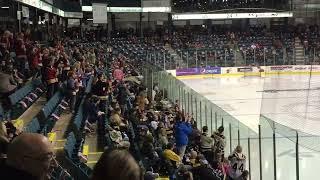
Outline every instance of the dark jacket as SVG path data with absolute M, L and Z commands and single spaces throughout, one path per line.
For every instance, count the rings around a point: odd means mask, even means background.
M 5 164 L 2 164 L 0 167 L 1 180 L 37 180 L 40 178 L 37 178 L 28 173 L 17 169 L 9 166 Z
M 202 165 L 193 169 L 193 173 L 195 177 L 193 178 L 198 178 L 202 180 L 219 180 L 222 178 L 218 176 L 217 176 L 214 171 L 214 170 L 208 167 Z

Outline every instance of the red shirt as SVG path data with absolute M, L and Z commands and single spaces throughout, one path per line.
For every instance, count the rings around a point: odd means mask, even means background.
M 39 50 L 35 50 L 37 51 L 32 55 L 31 60 L 31 64 L 30 64 L 32 68 L 34 68 L 38 67 L 39 63 L 41 63 L 40 56 L 40 51 Z
M 0 44 L 7 50 L 11 49 L 10 48 L 10 42 L 8 38 L 6 38 L 2 37 L 0 41 Z
M 47 67 L 46 70 L 46 80 L 54 79 L 57 78 L 57 72 L 56 68 L 52 67 Z
M 17 39 L 16 45 L 17 43 L 16 50 L 16 55 L 19 56 L 23 56 L 24 55 L 25 56 L 26 55 L 26 51 L 25 46 L 23 39 Z

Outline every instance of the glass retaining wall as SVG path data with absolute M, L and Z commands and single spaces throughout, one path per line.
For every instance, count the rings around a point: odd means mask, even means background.
M 187 113 L 192 114 L 199 129 L 204 126 L 208 126 L 210 133 L 216 131 L 218 127 L 223 126 L 225 130 L 224 133 L 226 140 L 225 155 L 227 156 L 234 150 L 237 145 L 241 145 L 244 153 L 247 157 L 247 168 L 250 172 L 250 180 L 258 180 L 267 179 L 282 180 L 317 179 L 317 164 L 320 163 L 320 140 L 318 136 L 309 135 L 282 125 L 275 122 L 261 114 L 259 125 L 255 130 L 249 128 L 240 122 L 221 108 L 192 89 L 166 71 L 159 71 L 160 67 L 150 66 L 145 68 L 144 77 L 145 83 L 150 90 L 156 84 L 158 85 L 167 99 L 172 101 L 179 100 L 179 105 Z

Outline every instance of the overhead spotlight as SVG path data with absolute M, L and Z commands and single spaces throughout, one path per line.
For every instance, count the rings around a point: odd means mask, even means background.
M 4 6 L 2 7 L 0 8 L 2 9 L 9 9 L 9 6 Z

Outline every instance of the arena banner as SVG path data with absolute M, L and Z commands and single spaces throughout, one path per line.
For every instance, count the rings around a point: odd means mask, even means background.
M 183 76 L 192 75 L 209 74 L 221 74 L 221 67 L 207 67 L 205 68 L 181 68 L 176 70 L 176 76 Z
M 286 72 L 294 70 L 294 66 L 290 65 L 284 65 L 280 66 L 270 66 L 270 71 L 275 72 L 281 72 L 285 71 Z
M 251 67 L 239 67 L 238 69 L 237 67 L 237 72 L 253 72 L 253 68 Z
M 191 75 L 196 75 L 200 74 L 200 72 L 199 68 L 179 68 L 181 69 L 177 69 L 176 72 L 176 76 L 180 76 Z
M 221 74 L 221 67 L 207 67 L 203 69 L 206 70 L 202 73 L 205 74 Z

